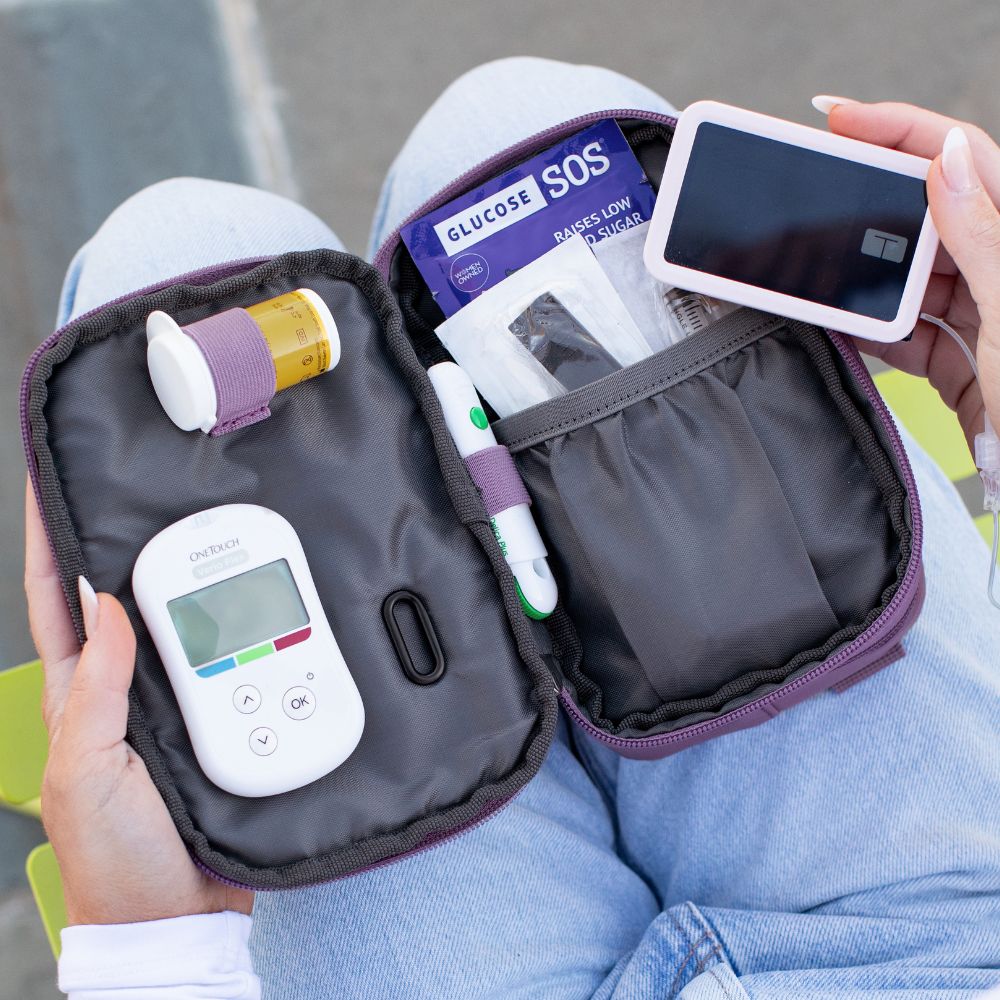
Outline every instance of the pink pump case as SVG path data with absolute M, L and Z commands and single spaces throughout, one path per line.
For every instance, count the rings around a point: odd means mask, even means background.
M 878 342 L 904 339 L 916 324 L 939 241 L 921 187 L 906 182 L 905 177 L 925 181 L 930 160 L 712 101 L 690 104 L 679 119 L 660 186 L 644 250 L 645 265 L 657 279 L 674 286 Z

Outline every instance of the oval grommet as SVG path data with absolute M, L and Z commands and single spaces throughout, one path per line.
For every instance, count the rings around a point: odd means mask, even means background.
M 421 685 L 429 685 L 438 681 L 444 674 L 446 665 L 444 654 L 425 604 L 420 597 L 411 591 L 399 590 L 389 595 L 383 604 L 382 615 L 392 642 L 404 673 L 411 682 Z M 418 670 L 396 617 L 396 609 L 402 604 L 411 605 L 433 660 L 433 667 L 430 671 L 424 672 Z

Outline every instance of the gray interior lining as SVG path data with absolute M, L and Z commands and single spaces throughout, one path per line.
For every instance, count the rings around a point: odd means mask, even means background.
M 200 861 L 228 879 L 262 888 L 289 887 L 328 880 L 404 853 L 475 821 L 516 792 L 539 767 L 551 738 L 556 712 L 552 678 L 536 644 L 538 636 L 507 592 L 500 601 L 496 574 L 506 575 L 478 497 L 448 439 L 439 410 L 420 418 L 411 382 L 425 377 L 399 327 L 398 313 L 375 271 L 352 257 L 330 251 L 288 255 L 208 287 L 178 285 L 110 308 L 68 330 L 40 361 L 31 384 L 31 422 L 46 518 L 76 619 L 75 578 L 80 572 L 123 602 L 137 630 L 138 648 L 128 739 L 142 755 L 186 842 Z M 368 710 L 360 746 L 342 767 L 312 785 L 277 797 L 249 800 L 227 794 L 208 782 L 195 762 L 173 694 L 130 594 L 130 571 L 141 546 L 161 528 L 199 509 L 227 502 L 258 502 L 287 516 L 303 540 L 321 599 Z M 184 324 L 233 305 L 253 303 L 301 285 L 315 289 L 331 307 L 343 342 L 342 362 L 334 371 L 279 394 L 267 421 L 218 438 L 176 430 L 160 410 L 145 370 L 144 318 L 153 309 L 164 309 Z M 380 616 L 384 597 L 403 588 L 423 597 L 448 659 L 446 675 L 434 686 L 420 687 L 405 678 Z
M 595 724 L 620 737 L 665 733 L 734 708 L 821 661 L 872 624 L 892 598 L 909 560 L 910 534 L 906 496 L 899 470 L 872 429 L 872 416 L 845 386 L 846 372 L 823 331 L 742 309 L 691 339 L 591 385 L 498 422 L 494 431 L 514 452 L 545 528 L 569 617 L 575 623 L 585 655 L 580 666 L 566 665 L 566 675 L 577 701 Z

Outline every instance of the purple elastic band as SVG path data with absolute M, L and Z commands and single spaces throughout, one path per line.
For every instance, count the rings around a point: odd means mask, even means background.
M 494 445 L 467 456 L 464 460 L 473 481 L 479 490 L 488 516 L 492 517 L 502 511 L 521 504 L 531 504 L 531 499 L 518 472 L 508 449 L 501 445 Z
M 268 404 L 276 390 L 276 371 L 268 345 L 261 330 L 245 310 L 236 307 L 181 328 L 196 342 L 205 357 L 214 383 L 217 399 L 217 422 L 210 432 L 210 436 L 217 436 L 259 421 L 270 415 Z

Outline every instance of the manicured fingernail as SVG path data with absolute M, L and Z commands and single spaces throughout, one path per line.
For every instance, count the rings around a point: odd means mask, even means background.
M 947 185 L 954 193 L 966 193 L 978 187 L 978 181 L 967 136 L 961 127 L 955 126 L 948 132 L 943 145 L 941 156 L 941 169 Z
M 843 97 L 828 95 L 818 95 L 812 98 L 812 104 L 815 109 L 821 113 L 827 115 L 831 112 L 833 108 L 839 105 L 859 103 L 855 100 Z
M 96 631 L 99 614 L 99 604 L 97 596 L 93 588 L 84 576 L 80 575 L 78 579 L 78 588 L 81 607 L 84 621 L 85 633 L 89 638 Z

